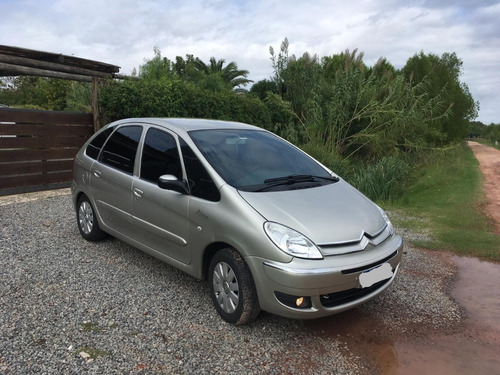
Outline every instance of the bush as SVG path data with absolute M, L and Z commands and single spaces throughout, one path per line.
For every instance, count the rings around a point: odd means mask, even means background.
M 332 171 L 344 179 L 348 179 L 352 172 L 352 167 L 351 163 L 348 159 L 327 150 L 325 146 L 317 144 L 312 143 L 308 143 L 299 147 L 304 151 L 320 162 Z
M 308 143 L 301 146 L 301 149 L 310 155 L 358 189 L 371 199 L 384 201 L 393 200 L 399 198 L 404 191 L 406 184 L 410 180 L 411 168 L 410 163 L 404 159 L 396 156 L 387 156 L 375 162 L 369 163 L 361 159 L 349 159 L 329 151 L 325 145 L 320 145 L 312 143 Z
M 271 121 L 269 113 L 264 103 L 254 96 L 230 92 L 226 93 L 216 93 L 198 88 L 191 84 L 180 81 L 171 81 L 165 79 L 154 81 L 126 81 L 115 83 L 102 88 L 99 100 L 104 123 L 124 118 L 137 117 L 177 117 L 217 119 L 243 122 L 269 129 Z
M 347 179 L 352 185 L 362 192 L 372 200 L 380 200 L 384 201 L 393 200 L 401 196 L 403 192 L 411 172 L 411 167 L 405 160 L 396 156 L 389 156 L 383 158 L 372 164 L 365 165 Z

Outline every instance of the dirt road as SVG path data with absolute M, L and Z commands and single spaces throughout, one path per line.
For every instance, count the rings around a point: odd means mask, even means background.
M 495 226 L 497 234 L 500 234 L 500 150 L 480 144 L 480 143 L 469 141 L 468 143 L 480 165 L 480 168 L 484 176 L 484 187 L 487 199 L 487 203 L 485 209 L 488 215 Z
M 453 299 L 458 302 L 463 309 L 464 319 L 463 324 L 452 333 L 434 332 L 417 340 L 398 338 L 394 345 L 394 354 L 391 361 L 379 365 L 382 374 L 468 374 L 472 375 L 500 373 L 500 361 L 498 357 L 500 350 L 500 325 L 497 314 L 500 310 L 500 294 L 498 286 L 500 282 L 500 264 L 483 262 L 473 258 L 459 257 L 444 253 L 441 258 L 457 266 L 457 279 L 450 292 Z M 468 142 L 480 165 L 480 169 L 484 176 L 484 188 L 487 200 L 485 210 L 495 228 L 495 232 L 500 235 L 500 150 L 475 142 Z
M 382 368 L 382 372 L 388 374 L 436 373 L 443 374 L 479 374 L 500 373 L 500 363 L 498 356 L 500 349 L 500 325 L 497 314 L 500 310 L 500 293 L 498 287 L 500 280 L 500 265 L 491 263 L 483 262 L 470 258 L 460 258 L 455 256 L 445 255 L 446 260 L 456 264 L 458 268 L 458 279 L 451 292 L 452 297 L 463 307 L 466 317 L 463 329 L 453 334 L 433 334 L 420 342 L 400 342 L 396 347 L 397 355 L 391 366 Z M 480 165 L 480 169 L 484 176 L 484 188 L 487 200 L 485 207 L 486 213 L 495 227 L 495 232 L 500 235 L 500 150 L 475 142 L 467 142 L 472 150 Z

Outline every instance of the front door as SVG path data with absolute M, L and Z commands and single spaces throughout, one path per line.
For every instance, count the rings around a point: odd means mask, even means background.
M 176 140 L 174 136 L 166 131 L 151 127 L 147 131 L 141 156 L 139 176 L 134 178 L 132 187 L 133 197 L 133 215 L 132 219 L 134 226 L 138 231 L 135 239 L 157 252 L 186 264 L 190 263 L 191 257 L 188 239 L 189 228 L 188 209 L 190 196 L 173 191 L 159 188 L 157 184 L 160 176 L 166 174 L 173 175 L 179 179 L 183 179 L 182 167 Z

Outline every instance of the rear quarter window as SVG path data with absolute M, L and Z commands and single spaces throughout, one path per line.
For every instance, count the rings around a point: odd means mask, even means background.
M 101 153 L 100 160 L 103 164 L 105 164 L 129 174 L 133 174 L 136 153 L 138 148 L 139 141 L 142 133 L 142 126 L 137 126 L 125 126 L 121 127 L 114 132 L 106 143 Z
M 85 152 L 87 156 L 95 160 L 97 160 L 100 152 L 104 144 L 113 131 L 115 127 L 109 127 L 104 130 L 95 136 L 94 138 L 87 147 Z

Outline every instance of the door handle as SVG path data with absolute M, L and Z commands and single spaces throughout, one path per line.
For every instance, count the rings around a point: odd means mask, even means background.
M 141 197 L 142 197 L 144 192 L 142 190 L 135 188 L 133 190 L 133 194 L 135 195 L 136 199 L 137 199 Z
M 100 177 L 102 173 L 98 170 L 94 170 L 93 173 L 95 177 Z

